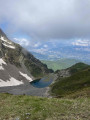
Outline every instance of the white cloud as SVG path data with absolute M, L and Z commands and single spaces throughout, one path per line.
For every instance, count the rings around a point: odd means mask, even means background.
M 74 42 L 72 42 L 72 45 L 77 46 L 84 46 L 84 47 L 86 46 L 90 46 L 90 40 L 85 40 L 79 39 Z
M 0 23 L 4 22 L 8 22 L 9 30 L 10 28 L 12 32 L 13 29 L 19 30 L 18 29 L 26 33 L 35 38 L 37 38 L 36 37 L 45 39 L 52 38 L 60 38 L 67 39 L 76 37 L 80 38 L 82 37 L 87 38 L 85 37 L 90 37 L 90 0 L 7 0 L 7 3 L 6 0 L 0 0 Z
M 43 47 L 46 48 L 49 46 L 45 44 Z
M 39 48 L 41 49 L 32 49 L 33 52 L 39 53 L 43 55 L 45 55 L 48 50 L 49 49 L 43 48 Z
M 14 41 L 22 46 L 26 47 L 29 46 L 30 46 L 30 41 L 28 39 L 24 38 L 14 38 Z
M 36 43 L 32 46 L 35 47 L 36 47 L 36 48 L 40 46 L 42 44 L 39 42 L 37 43 Z

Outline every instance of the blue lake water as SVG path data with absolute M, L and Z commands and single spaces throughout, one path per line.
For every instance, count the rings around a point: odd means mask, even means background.
M 48 87 L 53 81 L 53 79 L 51 78 L 48 80 L 47 81 L 47 77 L 39 79 L 38 79 L 31 82 L 30 83 L 31 85 L 35 87 L 40 88 Z

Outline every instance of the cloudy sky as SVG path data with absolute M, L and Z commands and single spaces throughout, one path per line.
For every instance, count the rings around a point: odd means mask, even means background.
M 89 46 L 90 48 L 90 0 L 0 0 L 0 27 L 6 32 L 10 39 L 13 39 L 14 41 L 19 43 L 25 47 L 33 45 L 35 48 L 33 49 L 35 49 L 42 44 L 44 44 L 44 45 L 43 49 L 48 47 L 49 46 L 45 43 L 48 43 L 48 41 L 52 41 L 53 44 L 55 44 L 55 41 L 59 40 L 59 44 L 62 42 L 69 44 L 73 46 L 88 46 L 88 51 L 90 51 Z

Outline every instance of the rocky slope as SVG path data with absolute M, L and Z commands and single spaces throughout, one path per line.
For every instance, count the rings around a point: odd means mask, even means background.
M 4 32 L 0 29 L 0 87 L 11 86 L 15 86 L 29 82 L 30 82 L 37 78 L 40 78 L 47 74 L 54 71 L 51 71 L 53 70 L 48 69 L 46 65 L 42 63 L 37 59 L 30 53 L 23 48 L 19 45 L 15 43 L 8 39 Z

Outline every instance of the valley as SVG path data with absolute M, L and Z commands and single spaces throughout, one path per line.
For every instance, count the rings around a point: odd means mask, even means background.
M 56 61 L 41 61 L 33 56 L 33 55 L 24 48 L 18 44 L 15 43 L 8 39 L 4 32 L 0 29 L 0 120 L 53 120 L 89 120 L 90 118 L 89 114 L 90 112 L 90 65 L 86 64 L 74 59 L 64 59 Z
M 81 61 L 79 60 L 73 59 L 69 59 L 65 58 L 67 59 L 63 58 L 65 59 L 51 60 L 53 61 L 45 60 L 40 60 L 47 65 L 49 69 L 53 69 L 54 71 L 68 68 L 77 63 Z
M 90 0 L 0 0 L 0 120 L 90 120 Z

